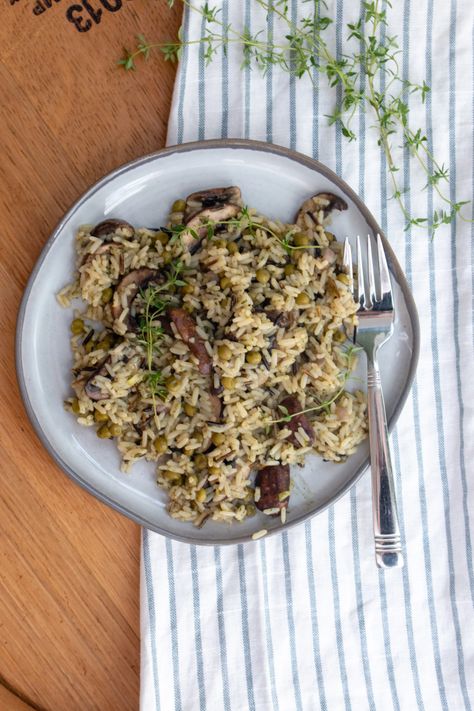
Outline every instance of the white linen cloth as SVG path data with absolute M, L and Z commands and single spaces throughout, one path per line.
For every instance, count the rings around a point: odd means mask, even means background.
M 367 475 L 347 496 L 314 520 L 270 539 L 233 547 L 201 548 L 174 542 L 143 530 L 141 606 L 141 711 L 415 711 L 461 711 L 474 705 L 474 583 L 472 549 L 474 506 L 474 425 L 472 224 L 461 221 L 441 229 L 432 242 L 422 231 L 404 232 L 400 210 L 392 199 L 386 164 L 371 130 L 371 116 L 360 113 L 354 117 L 359 141 L 348 143 L 324 117 L 334 108 L 334 93 L 315 72 L 315 88 L 308 79 L 294 80 L 275 67 L 264 76 L 255 68 L 241 70 L 242 53 L 234 44 L 226 57 L 220 52 L 208 67 L 197 44 L 185 49 L 179 66 L 169 124 L 168 144 L 222 137 L 248 137 L 285 145 L 315 157 L 335 170 L 356 190 L 379 221 L 392 244 L 412 286 L 421 321 L 421 353 L 416 381 L 392 438 L 398 500 L 406 562 L 404 569 L 381 572 L 375 567 L 372 536 L 370 479 Z M 399 35 L 401 72 L 420 84 L 425 77 L 433 89 L 424 105 L 409 96 L 412 127 L 423 127 L 437 160 L 450 168 L 450 199 L 472 199 L 473 95 L 472 0 L 399 0 L 388 13 L 388 35 Z M 213 0 L 224 22 L 270 33 L 277 24 L 250 0 Z M 437 199 L 432 190 L 421 191 L 426 179 L 404 152 L 398 154 L 401 182 L 412 190 L 404 197 L 410 209 L 422 216 Z M 350 0 L 329 0 L 327 14 L 336 21 L 327 34 L 339 52 L 346 48 L 347 23 L 358 19 L 361 7 Z M 184 38 L 199 39 L 204 26 L 197 12 L 184 11 Z M 291 14 L 305 13 L 310 5 L 289 1 Z M 463 212 L 471 218 L 471 204 Z

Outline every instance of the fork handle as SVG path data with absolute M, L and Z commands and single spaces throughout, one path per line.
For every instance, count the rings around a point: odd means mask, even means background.
M 390 452 L 384 400 L 381 385 L 379 368 L 376 360 L 369 359 L 367 384 L 368 388 L 368 411 L 373 510 L 373 522 L 375 545 L 375 554 L 377 566 L 381 568 L 403 567 L 403 560 L 394 485 Z

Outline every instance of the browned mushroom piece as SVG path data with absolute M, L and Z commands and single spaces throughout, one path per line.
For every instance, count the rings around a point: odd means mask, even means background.
M 215 188 L 194 193 L 187 197 L 184 215 L 184 224 L 190 229 L 181 234 L 182 243 L 192 253 L 198 249 L 202 241 L 207 234 L 207 222 L 218 223 L 237 217 L 242 208 L 241 193 L 239 187 L 231 186 L 226 188 Z
M 174 324 L 180 336 L 189 349 L 198 359 L 198 367 L 201 374 L 208 375 L 211 373 L 211 358 L 202 339 L 197 333 L 197 329 L 196 324 L 189 314 L 183 308 L 173 307 L 168 310 L 168 314 L 171 320 Z
M 119 319 L 125 308 L 128 308 L 128 313 L 124 323 L 129 331 L 136 331 L 138 326 L 137 321 L 133 312 L 133 303 L 139 291 L 144 289 L 151 283 L 163 283 L 165 277 L 157 270 L 145 267 L 129 272 L 117 285 L 115 289 L 112 306 L 112 315 L 115 320 Z M 125 293 L 125 306 L 123 300 Z
M 290 421 L 281 423 L 281 426 L 291 430 L 291 434 L 287 438 L 295 447 L 299 448 L 303 445 L 297 439 L 296 434 L 301 427 L 306 434 L 311 444 L 314 442 L 315 436 L 314 430 L 309 420 L 305 414 L 300 412 L 302 409 L 301 404 L 295 396 L 291 395 L 282 400 L 280 404 L 283 408 L 285 408 L 289 415 L 293 415 Z
M 273 322 L 276 326 L 286 328 L 290 327 L 295 324 L 298 319 L 298 314 L 294 311 L 285 311 L 269 310 L 263 312 L 269 320 Z
M 74 389 L 79 396 L 82 392 L 93 401 L 97 401 L 111 398 L 110 397 L 110 393 L 106 390 L 102 390 L 95 382 L 96 376 L 109 376 L 106 364 L 111 360 L 110 356 L 104 361 L 102 361 L 101 365 L 89 375 L 77 379 L 73 384 Z
M 81 266 L 88 265 L 98 256 L 109 252 L 112 246 L 109 242 L 108 244 L 101 244 L 93 253 L 89 253 L 85 254 L 81 262 Z
M 208 395 L 210 407 L 210 410 L 212 414 L 212 418 L 214 422 L 220 422 L 222 413 L 222 402 L 220 398 L 216 392 L 212 392 Z
M 111 218 L 98 223 L 91 231 L 91 235 L 96 237 L 103 238 L 120 230 L 125 237 L 132 237 L 134 234 L 134 227 L 124 220 Z
M 319 224 L 318 219 L 318 213 L 322 210 L 325 218 L 334 210 L 344 211 L 349 207 L 344 199 L 331 193 L 318 193 L 305 201 L 301 206 L 296 216 L 295 223 L 302 229 L 314 229 Z
M 289 465 L 274 465 L 264 467 L 257 472 L 255 484 L 260 490 L 259 500 L 254 503 L 259 510 L 264 511 L 270 509 L 276 509 L 280 510 L 288 507 L 290 486 L 290 470 Z M 276 511 L 274 515 L 279 515 Z
M 213 188 L 197 192 L 190 194 L 186 199 L 184 215 L 185 224 L 193 217 L 206 208 L 215 208 L 223 205 L 229 203 L 241 206 L 241 190 L 236 186 L 229 186 L 231 187 Z

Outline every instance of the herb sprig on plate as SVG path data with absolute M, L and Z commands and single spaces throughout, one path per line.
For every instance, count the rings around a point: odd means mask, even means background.
M 343 351 L 348 363 L 341 374 L 341 385 L 335 394 L 329 398 L 319 403 L 315 406 L 292 413 L 289 412 L 287 407 L 283 405 L 278 405 L 278 410 L 283 414 L 280 418 L 268 421 L 264 424 L 270 425 L 290 422 L 294 417 L 312 412 L 318 412 L 322 411 L 329 412 L 330 405 L 338 400 L 341 395 L 345 392 L 347 382 L 351 377 L 352 371 L 355 365 L 355 354 L 361 350 L 359 346 L 350 345 Z
M 186 283 L 180 278 L 185 266 L 180 260 L 170 264 L 164 284 L 150 284 L 140 293 L 144 303 L 144 312 L 140 319 L 139 342 L 145 347 L 147 372 L 145 378 L 151 394 L 155 419 L 157 415 L 156 399 L 165 397 L 167 391 L 163 379 L 162 373 L 154 367 L 154 358 L 160 351 L 160 344 L 165 333 L 159 322 L 169 306 L 172 300 L 171 290 L 177 286 L 182 286 Z
M 214 230 L 218 227 L 225 226 L 235 229 L 236 233 L 246 231 L 254 236 L 257 229 L 267 232 L 279 242 L 288 255 L 293 251 L 305 249 L 322 249 L 318 244 L 311 244 L 300 246 L 292 244 L 292 239 L 296 233 L 295 229 L 290 229 L 282 236 L 276 232 L 267 225 L 258 221 L 253 218 L 247 206 L 243 206 L 239 217 L 216 221 L 209 220 L 201 222 L 200 229 L 206 229 L 207 233 L 206 236 L 209 241 L 215 237 L 217 237 Z M 190 234 L 195 240 L 199 239 L 198 231 L 183 224 L 176 224 L 166 229 L 171 233 L 169 245 L 179 241 L 184 234 Z
M 408 96 L 417 96 L 423 103 L 431 89 L 426 83 L 416 84 L 401 76 L 398 59 L 399 52 L 397 36 L 388 34 L 387 8 L 391 7 L 390 0 L 371 0 L 364 2 L 362 16 L 355 22 L 347 25 L 347 43 L 353 43 L 354 49 L 339 56 L 332 51 L 324 33 L 334 20 L 324 13 L 326 6 L 323 0 L 307 2 L 308 12 L 295 23 L 290 16 L 287 0 L 254 0 L 255 4 L 275 16 L 275 22 L 284 27 L 284 40 L 276 42 L 271 38 L 264 39 L 262 29 L 252 33 L 245 27 L 241 32 L 219 18 L 220 10 L 206 2 L 199 6 L 187 0 L 181 0 L 186 7 L 202 16 L 206 27 L 203 37 L 195 40 L 183 40 L 181 29 L 173 42 L 151 43 L 141 34 L 133 51 L 125 50 L 118 64 L 127 70 L 135 70 L 137 58 L 148 59 L 152 50 L 159 49 L 167 61 L 179 60 L 184 46 L 198 44 L 203 45 L 205 62 L 210 63 L 220 50 L 227 52 L 228 47 L 234 44 L 241 46 L 243 54 L 242 68 L 255 65 L 264 72 L 273 65 L 298 78 L 306 77 L 314 83 L 315 72 L 324 75 L 330 87 L 338 90 L 334 111 L 327 117 L 329 123 L 339 125 L 343 136 L 351 141 L 357 138 L 353 120 L 358 110 L 370 111 L 373 117 L 377 143 L 383 149 L 392 188 L 392 195 L 404 216 L 405 228 L 418 227 L 426 229 L 432 237 L 442 225 L 451 224 L 458 216 L 462 218 L 461 209 L 468 201 L 452 201 L 447 192 L 449 172 L 446 166 L 438 162 L 430 150 L 428 139 L 421 128 L 413 128 L 410 123 Z M 411 158 L 426 177 L 426 187 L 434 190 L 440 204 L 428 215 L 413 215 L 408 209 L 403 195 L 408 191 L 398 177 L 400 170 L 397 159 L 403 149 L 408 150 Z M 176 0 L 167 0 L 170 8 Z

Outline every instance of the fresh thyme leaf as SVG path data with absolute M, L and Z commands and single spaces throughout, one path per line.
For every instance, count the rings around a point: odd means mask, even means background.
M 160 50 L 166 60 L 177 61 L 184 45 L 202 44 L 204 61 L 209 64 L 220 50 L 225 51 L 232 44 L 240 45 L 243 55 L 242 68 L 250 67 L 253 62 L 265 73 L 270 66 L 276 66 L 298 78 L 306 77 L 314 83 L 314 69 L 324 75 L 330 87 L 339 89 L 335 108 L 327 118 L 330 124 L 337 124 L 346 140 L 353 141 L 357 136 L 351 124 L 357 110 L 369 110 L 374 113 L 377 142 L 384 152 L 392 187 L 392 196 L 397 202 L 404 216 L 406 229 L 413 226 L 426 228 L 432 236 L 441 225 L 451 223 L 460 213 L 460 208 L 466 202 L 454 203 L 441 189 L 441 183 L 449 180 L 447 170 L 437 163 L 428 146 L 428 141 L 421 128 L 411 129 L 409 125 L 409 107 L 405 99 L 405 92 L 418 96 L 423 104 L 431 88 L 423 81 L 420 85 L 401 78 L 398 63 L 399 50 L 396 36 L 386 35 L 381 39 L 381 27 L 388 27 L 387 10 L 392 4 L 387 0 L 383 9 L 381 0 L 371 0 L 363 3 L 361 15 L 357 21 L 348 24 L 348 51 L 336 58 L 323 34 L 334 21 L 321 10 L 328 7 L 322 0 L 307 2 L 312 11 L 296 23 L 289 15 L 288 4 L 285 0 L 255 0 L 256 4 L 268 13 L 273 12 L 275 23 L 284 28 L 282 40 L 275 40 L 272 36 L 265 39 L 262 28 L 252 33 L 247 26 L 241 32 L 219 18 L 220 10 L 206 2 L 202 6 L 194 5 L 191 0 L 182 0 L 183 4 L 203 18 L 207 30 L 200 39 L 184 41 L 180 30 L 176 41 L 150 44 L 140 35 L 134 52 L 125 51 L 118 64 L 128 71 L 136 68 L 135 59 L 141 55 L 146 60 L 154 47 Z M 416 217 L 409 213 L 402 198 L 406 190 L 399 182 L 395 150 L 400 142 L 402 148 L 408 148 L 412 157 L 427 177 L 426 187 L 432 188 L 445 207 L 434 209 L 431 215 Z M 365 92 L 360 92 L 359 81 L 362 72 L 366 77 Z M 174 230 L 172 240 L 177 239 L 182 232 Z M 351 41 L 357 42 L 357 50 L 351 51 Z M 173 0 L 167 0 L 170 8 L 174 4 Z
M 148 372 L 146 377 L 146 381 L 149 386 L 152 395 L 157 397 L 162 398 L 166 395 L 167 391 L 166 387 L 163 380 L 163 376 L 161 371 L 156 370 Z
M 134 58 L 136 55 L 136 53 L 131 53 L 124 47 L 123 53 L 123 57 L 117 61 L 118 66 L 123 66 L 124 69 L 128 71 L 131 70 L 135 70 L 136 66 L 135 65 Z
M 298 411 L 290 414 L 286 406 L 279 404 L 277 407 L 283 416 L 277 419 L 265 422 L 265 427 L 270 425 L 290 422 L 294 417 L 311 412 L 323 411 L 328 412 L 331 404 L 337 401 L 340 396 L 344 393 L 347 382 L 351 376 L 352 371 L 356 362 L 355 355 L 362 350 L 359 346 L 349 345 L 342 350 L 347 359 L 347 364 L 341 375 L 341 386 L 333 396 L 315 406 Z
M 151 394 L 155 419 L 156 421 L 157 414 L 156 397 L 164 397 L 166 389 L 162 381 L 162 373 L 154 368 L 154 358 L 160 351 L 160 344 L 165 332 L 159 323 L 160 318 L 169 306 L 173 296 L 169 293 L 171 287 L 184 285 L 184 281 L 179 278 L 185 267 L 184 263 L 179 260 L 171 263 L 166 274 L 166 280 L 161 284 L 150 284 L 144 289 L 140 290 L 140 295 L 143 301 L 144 312 L 138 319 L 139 333 L 138 341 L 143 345 L 146 353 L 146 363 L 147 373 L 145 379 Z

